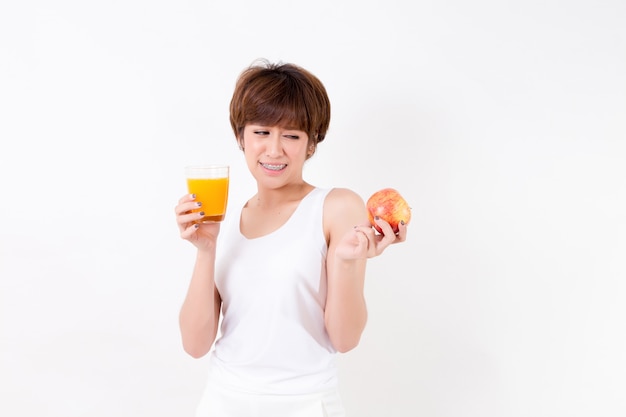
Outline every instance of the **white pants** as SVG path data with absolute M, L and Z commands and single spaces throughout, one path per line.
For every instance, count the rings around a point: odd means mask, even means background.
M 227 391 L 211 384 L 208 384 L 196 413 L 196 417 L 345 417 L 345 413 L 337 390 L 327 391 L 313 394 L 299 395 L 256 395 Z

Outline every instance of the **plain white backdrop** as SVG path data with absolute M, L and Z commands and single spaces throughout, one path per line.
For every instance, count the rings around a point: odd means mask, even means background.
M 204 385 L 206 362 L 185 356 L 180 343 L 177 318 L 195 256 L 192 246 L 179 238 L 172 209 L 185 190 L 182 167 L 194 162 L 226 162 L 232 165 L 232 200 L 244 199 L 255 190 L 228 124 L 228 104 L 237 74 L 257 57 L 296 63 L 312 71 L 325 83 L 334 106 L 331 130 L 304 172 L 313 185 L 351 187 L 365 198 L 381 187 L 394 186 L 414 208 L 408 241 L 369 263 L 366 292 L 371 317 L 359 348 L 340 357 L 342 395 L 350 416 L 502 417 L 621 416 L 626 414 L 626 70 L 626 3 L 618 0 L 501 2 L 497 1 L 263 1 L 3 1 L 0 14 L 0 416 L 101 417 L 191 417 Z

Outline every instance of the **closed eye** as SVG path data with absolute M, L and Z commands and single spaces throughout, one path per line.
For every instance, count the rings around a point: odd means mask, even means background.
M 285 137 L 290 139 L 294 139 L 295 140 L 300 139 L 300 136 L 296 135 L 282 135 Z
M 269 131 L 261 130 L 256 130 L 255 129 L 254 134 L 263 136 L 265 135 L 269 135 Z

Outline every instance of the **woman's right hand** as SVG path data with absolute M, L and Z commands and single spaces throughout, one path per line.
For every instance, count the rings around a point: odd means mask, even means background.
M 195 196 L 186 193 L 179 201 L 175 209 L 176 219 L 179 229 L 181 238 L 189 241 L 200 250 L 206 250 L 215 249 L 217 237 L 220 229 L 220 222 L 207 222 L 197 223 L 202 219 L 204 214 L 191 211 L 201 207 L 201 202 L 196 201 Z

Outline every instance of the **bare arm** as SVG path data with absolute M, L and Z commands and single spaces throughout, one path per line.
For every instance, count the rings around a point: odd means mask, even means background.
M 221 307 L 221 298 L 214 281 L 215 267 L 216 242 L 220 227 L 219 223 L 194 224 L 202 215 L 195 213 L 191 213 L 191 210 L 198 207 L 194 199 L 187 194 L 179 202 L 175 210 L 181 237 L 193 243 L 198 249 L 191 279 L 185 299 L 180 309 L 179 322 L 183 347 L 188 354 L 195 358 L 201 357 L 208 353 L 216 338 Z
M 215 252 L 206 252 L 198 251 L 192 276 L 187 293 L 179 314 L 179 323 L 183 346 L 186 352 L 194 358 L 199 358 L 208 353 L 215 339 L 217 333 L 221 303 L 221 299 L 214 280 Z
M 335 189 L 328 195 L 324 210 L 324 225 L 329 241 L 329 249 L 327 259 L 327 269 L 328 289 L 325 316 L 326 329 L 335 348 L 341 352 L 346 352 L 357 346 L 367 321 L 367 310 L 364 295 L 364 284 L 367 259 L 381 254 L 390 244 L 404 241 L 406 236 L 406 225 L 400 225 L 400 232 L 396 236 L 387 222 L 378 219 L 377 223 L 383 231 L 383 235 L 376 234 L 369 223 L 364 202 L 356 193 L 345 189 Z

